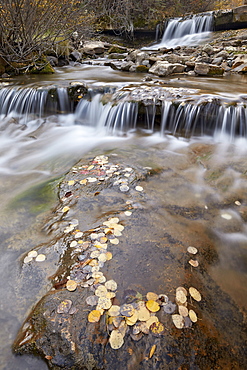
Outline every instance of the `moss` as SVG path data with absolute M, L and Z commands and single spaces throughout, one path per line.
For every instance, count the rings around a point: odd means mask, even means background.
M 109 49 L 108 53 L 111 54 L 116 54 L 114 53 L 121 54 L 126 53 L 126 50 L 117 46 L 113 46 Z
M 139 73 L 146 73 L 150 70 L 149 69 L 147 66 L 143 65 L 138 65 L 136 68 L 136 72 Z
M 224 69 L 222 68 L 210 68 L 209 72 L 208 73 L 209 76 L 218 76 L 216 75 L 221 76 L 224 74 Z

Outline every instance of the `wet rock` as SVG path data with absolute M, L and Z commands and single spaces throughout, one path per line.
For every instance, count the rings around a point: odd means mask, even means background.
M 203 48 L 203 50 L 202 48 L 203 52 L 207 53 L 209 56 L 213 54 L 214 54 L 214 49 L 210 44 L 206 44 Z
M 121 70 L 124 71 L 129 71 L 131 66 L 135 65 L 134 64 L 134 62 L 130 61 L 125 61 L 127 62 L 123 62 L 121 66 Z
M 166 76 L 177 73 L 183 73 L 185 70 L 185 66 L 181 64 L 177 63 L 174 63 L 174 64 L 163 61 L 157 61 L 149 70 L 150 73 L 160 76 Z
M 197 73 L 199 75 L 206 76 L 210 76 L 219 75 L 219 76 L 223 75 L 224 71 L 225 70 L 217 65 L 208 64 L 204 63 L 196 63 L 195 66 L 195 73 Z
M 247 72 L 247 63 L 244 63 L 240 65 L 233 69 L 232 70 L 233 74 L 234 73 L 246 74 Z
M 234 69 L 239 66 L 243 64 L 246 64 L 247 62 L 247 55 L 245 54 L 241 54 L 243 55 L 237 55 L 239 56 L 235 59 L 233 64 L 232 67 Z
M 75 61 L 80 61 L 82 57 L 82 54 L 78 51 L 74 50 L 70 55 L 70 58 L 71 60 L 77 62 Z
M 109 53 L 109 58 L 112 59 L 123 59 L 126 57 L 121 53 L 111 53 L 110 55 Z
M 58 58 L 53 56 L 47 56 L 47 60 L 48 60 L 52 67 L 58 66 Z
M 212 64 L 217 65 L 221 65 L 222 61 L 223 63 L 223 58 L 221 57 L 217 57 L 219 58 L 215 58 L 212 60 Z
M 103 54 L 106 50 L 104 43 L 99 41 L 100 42 L 89 42 L 84 44 L 83 48 L 83 52 L 88 55 Z

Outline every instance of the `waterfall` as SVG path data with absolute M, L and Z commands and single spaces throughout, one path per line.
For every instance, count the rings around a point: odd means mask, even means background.
M 152 50 L 156 50 L 160 48 L 174 48 L 178 46 L 190 46 L 197 45 L 208 37 L 213 27 L 213 17 L 212 13 L 205 13 L 193 15 L 189 17 L 184 17 L 172 19 L 166 22 L 166 26 L 161 42 L 151 46 L 142 49 Z
M 227 136 L 232 140 L 236 137 L 247 137 L 247 106 L 243 99 L 230 104 L 230 103 L 221 98 L 213 96 L 200 96 L 185 100 L 167 95 L 166 91 L 159 97 L 142 101 L 137 101 L 126 92 L 117 92 L 111 99 L 109 94 L 100 93 L 91 91 L 86 98 L 81 98 L 76 105 L 67 88 L 36 89 L 32 88 L 7 88 L 0 89 L 0 117 L 16 117 L 22 125 L 37 122 L 37 129 L 43 120 L 56 113 L 61 117 L 71 115 L 66 119 L 62 119 L 63 125 L 76 125 L 87 126 L 99 130 L 104 130 L 112 134 L 123 134 L 131 130 L 144 129 L 150 132 L 160 131 L 161 135 L 168 134 L 187 137 L 208 135 Z

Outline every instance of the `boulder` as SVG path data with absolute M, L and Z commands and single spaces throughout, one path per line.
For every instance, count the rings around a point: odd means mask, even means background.
M 245 63 L 244 63 L 240 65 L 233 69 L 232 70 L 233 73 L 247 74 L 247 62 Z
M 160 76 L 166 76 L 177 73 L 183 73 L 186 67 L 183 65 L 179 63 L 174 63 L 174 64 L 166 62 L 167 61 L 157 61 L 149 70 L 150 73 Z
M 233 62 L 232 68 L 235 68 L 243 64 L 246 64 L 247 62 L 247 54 L 241 54 L 243 55 L 238 55 L 238 56 Z
M 149 59 L 149 54 L 143 51 L 139 50 L 136 50 L 132 52 L 126 57 L 127 61 L 131 61 L 138 64 L 142 64 L 143 61 L 147 59 Z
M 124 62 L 121 66 L 121 70 L 124 71 L 129 71 L 131 66 L 135 64 L 131 61 L 128 61 Z
M 105 46 L 103 42 L 87 42 L 89 43 L 85 43 L 83 47 L 83 52 L 88 55 L 101 54 L 102 54 L 106 51 Z
M 195 66 L 195 70 L 194 70 L 196 74 L 204 76 L 212 76 L 223 75 L 224 71 L 224 69 L 217 65 L 202 63 L 196 63 Z
M 234 9 L 233 10 L 233 22 L 247 23 L 247 5 L 243 5 L 245 6 L 238 7 Z
M 72 52 L 71 51 L 70 58 L 72 61 L 80 61 L 82 57 L 82 55 L 79 51 L 75 50 Z
M 210 56 L 210 55 L 214 54 L 214 49 L 210 44 L 206 44 L 203 48 L 202 51 L 203 49 L 203 53 L 204 52 Z

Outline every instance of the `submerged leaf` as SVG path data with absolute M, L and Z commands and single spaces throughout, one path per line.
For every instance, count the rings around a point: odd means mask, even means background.
M 72 301 L 70 300 L 65 300 L 61 302 L 57 308 L 57 313 L 61 314 L 64 313 L 68 313 L 71 308 L 72 304 Z
M 149 359 L 151 359 L 156 349 L 156 345 L 153 345 L 151 348 L 149 355 Z
M 194 267 L 198 267 L 199 266 L 199 262 L 196 260 L 191 260 L 193 259 L 189 260 L 189 264 Z
M 159 297 L 156 293 L 150 292 L 148 292 L 146 296 L 147 300 L 151 300 L 156 301 Z
M 189 310 L 189 317 L 191 320 L 191 321 L 195 323 L 196 321 L 197 323 L 197 316 L 194 310 L 190 309 L 192 310 Z
M 199 291 L 195 288 L 194 287 L 190 287 L 189 290 L 189 292 L 192 298 L 193 298 L 197 301 L 199 301 L 197 302 L 201 301 L 201 295 Z
M 146 307 L 147 307 L 149 311 L 154 312 L 156 312 L 160 310 L 160 306 L 156 301 L 152 300 L 148 300 L 146 303 Z
M 88 316 L 88 320 L 90 323 L 94 323 L 99 322 L 101 316 L 101 312 L 98 310 L 94 310 L 90 312 Z
M 68 291 L 72 291 L 71 292 L 76 290 L 77 286 L 77 282 L 73 280 L 68 280 L 66 284 L 66 287 Z
M 184 327 L 184 320 L 183 316 L 177 314 L 173 314 L 175 315 L 172 315 L 172 319 L 174 324 L 176 328 L 181 329 Z
M 194 255 L 198 253 L 198 252 L 197 248 L 190 246 L 187 248 L 188 253 L 193 254 Z
M 110 337 L 109 342 L 112 349 L 117 349 L 121 348 L 124 343 L 124 339 L 122 334 L 120 333 L 118 329 L 112 331 Z
M 163 324 L 159 322 L 154 322 L 150 327 L 150 329 L 153 334 L 160 335 L 164 334 L 165 328 Z

